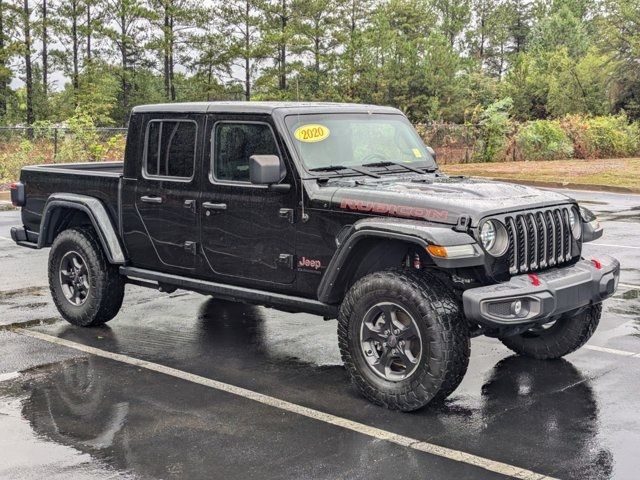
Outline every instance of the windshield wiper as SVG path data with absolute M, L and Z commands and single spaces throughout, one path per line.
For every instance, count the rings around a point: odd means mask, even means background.
M 426 173 L 426 172 L 417 168 L 398 162 L 388 160 L 390 161 L 382 161 L 363 164 L 362 166 L 369 167 L 382 167 L 395 166 L 399 166 L 411 171 L 422 174 Z
M 396 166 L 400 166 L 408 170 L 418 173 L 422 174 L 429 173 L 434 173 L 438 171 L 438 167 L 426 167 L 422 169 L 415 167 L 410 166 L 400 162 L 392 161 L 380 161 L 378 162 L 374 162 L 361 165 L 367 167 L 385 167 L 394 165 Z
M 374 178 L 382 178 L 377 174 L 369 171 L 365 169 L 357 168 L 359 167 L 336 165 L 330 165 L 328 166 L 311 168 L 309 171 L 317 171 L 321 172 L 326 171 L 326 172 L 346 170 L 352 170 L 361 174 L 370 176 Z

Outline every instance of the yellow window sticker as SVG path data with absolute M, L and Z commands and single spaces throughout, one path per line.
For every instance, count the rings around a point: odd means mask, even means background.
M 413 148 L 412 151 L 414 155 L 415 158 L 422 158 L 422 154 L 420 150 L 417 148 Z
M 296 129 L 294 133 L 294 137 L 298 140 L 302 142 L 311 143 L 319 142 L 324 140 L 329 137 L 330 133 L 329 128 L 323 125 L 317 124 L 308 124 L 300 126 Z

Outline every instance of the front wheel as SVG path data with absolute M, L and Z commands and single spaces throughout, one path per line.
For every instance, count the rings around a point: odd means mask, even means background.
M 49 257 L 48 273 L 50 290 L 55 304 L 62 317 L 71 324 L 84 327 L 101 325 L 112 319 L 118 312 L 122 304 L 124 293 L 124 278 L 119 274 L 117 266 L 109 264 L 93 229 L 84 227 L 63 230 L 54 240 Z
M 434 276 L 409 270 L 390 270 L 367 275 L 354 284 L 345 297 L 339 312 L 338 332 L 341 355 L 351 379 L 365 397 L 374 403 L 396 410 L 409 411 L 418 409 L 433 401 L 443 400 L 456 389 L 465 374 L 469 359 L 469 337 L 467 327 L 457 302 L 449 288 Z
M 501 338 L 502 343 L 517 354 L 537 359 L 556 359 L 564 356 L 580 348 L 588 341 L 595 331 L 600 321 L 602 308 L 601 304 L 596 304 L 577 314 L 565 315 L 554 322 L 534 327 L 520 334 Z

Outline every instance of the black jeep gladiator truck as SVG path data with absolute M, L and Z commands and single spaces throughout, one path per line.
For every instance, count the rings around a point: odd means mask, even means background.
M 75 163 L 25 167 L 12 190 L 13 204 L 22 207 L 22 225 L 12 228 L 11 237 L 20 245 L 32 248 L 51 247 L 48 266 L 50 291 L 61 316 L 76 326 L 96 326 L 111 320 L 119 312 L 127 282 L 168 292 L 185 289 L 228 300 L 258 304 L 290 312 L 307 312 L 338 320 L 339 349 L 349 375 L 366 398 L 389 408 L 409 411 L 448 397 L 462 381 L 470 357 L 470 338 L 480 335 L 495 337 L 516 353 L 540 359 L 556 359 L 581 347 L 592 335 L 601 317 L 601 302 L 616 291 L 620 265 L 611 257 L 582 258 L 582 245 L 603 235 L 595 215 L 562 194 L 511 184 L 444 175 L 439 171 L 433 150 L 425 146 L 405 116 L 395 108 L 364 105 L 315 103 L 209 102 L 140 106 L 132 110 L 123 163 Z

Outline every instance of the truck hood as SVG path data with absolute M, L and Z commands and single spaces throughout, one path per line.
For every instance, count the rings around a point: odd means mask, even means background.
M 361 181 L 344 181 L 330 182 L 336 187 L 331 203 L 333 209 L 411 218 L 419 218 L 441 223 L 456 224 L 460 215 L 469 215 L 474 226 L 481 218 L 496 214 L 568 203 L 574 201 L 562 194 L 521 185 L 491 181 L 484 179 L 464 177 L 422 176 L 391 176 Z

